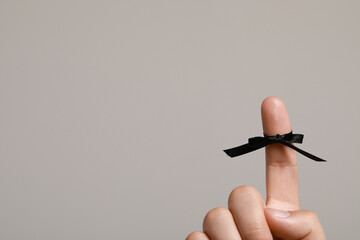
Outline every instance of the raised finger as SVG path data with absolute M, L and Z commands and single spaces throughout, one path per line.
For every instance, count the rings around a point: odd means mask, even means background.
M 267 207 L 289 211 L 295 210 L 299 210 L 299 189 L 298 170 L 296 152 L 292 149 L 284 145 L 276 143 L 278 144 L 271 144 L 266 147 L 266 175 L 267 197 Z M 285 105 L 281 99 L 276 97 L 268 97 L 263 102 L 261 108 L 263 128 L 264 133 L 269 136 L 280 134 L 280 135 L 288 133 L 292 130 L 290 119 L 286 109 Z

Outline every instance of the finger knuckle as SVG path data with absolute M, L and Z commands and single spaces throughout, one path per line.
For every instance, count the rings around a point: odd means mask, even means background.
M 248 240 L 271 240 L 273 239 L 271 235 L 267 232 L 265 230 L 262 226 L 258 225 L 249 225 L 243 233 L 242 233 L 244 238 Z
M 241 199 L 257 200 L 262 197 L 261 196 L 259 192 L 253 187 L 248 185 L 243 185 L 245 186 L 240 186 L 234 189 L 231 193 L 229 197 L 229 205 L 233 202 L 237 202 L 241 201 Z
M 201 240 L 206 239 L 204 233 L 199 231 L 196 231 L 191 233 L 187 236 L 186 240 Z
M 218 207 L 211 210 L 207 213 L 204 219 L 204 225 L 207 225 L 207 223 L 215 221 L 218 221 L 227 217 L 232 214 L 230 212 L 228 209 L 222 207 Z
M 305 210 L 307 215 L 309 219 L 308 221 L 314 223 L 319 222 L 319 218 L 317 214 L 315 212 L 307 210 Z

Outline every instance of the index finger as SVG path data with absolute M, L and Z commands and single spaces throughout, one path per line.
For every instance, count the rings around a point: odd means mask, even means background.
M 288 211 L 299 210 L 299 188 L 298 171 L 296 153 L 294 150 L 282 144 L 277 143 L 266 146 L 266 175 L 267 197 L 267 207 Z M 268 97 L 263 102 L 261 108 L 263 128 L 264 133 L 269 136 L 280 134 L 280 135 L 288 133 L 292 131 L 291 124 L 285 105 L 279 97 Z

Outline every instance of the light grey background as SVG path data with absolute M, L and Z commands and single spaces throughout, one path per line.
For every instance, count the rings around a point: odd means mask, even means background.
M 184 239 L 190 231 L 201 230 L 202 220 L 208 210 L 220 206 L 226 207 L 228 194 L 238 185 L 253 185 L 265 196 L 264 151 L 260 150 L 236 159 L 229 159 L 221 150 L 246 142 L 247 138 L 262 134 L 259 105 L 265 97 L 273 95 L 281 97 L 287 105 L 295 133 L 305 133 L 305 142 L 300 147 L 328 160 L 327 164 L 318 164 L 300 155 L 299 160 L 302 208 L 318 212 L 329 239 L 357 239 L 360 214 L 359 201 L 360 164 L 358 156 L 359 140 L 360 16 L 360 3 L 356 0 L 312 0 L 292 1 L 276 0 L 246 1 L 238 0 L 212 1 L 208 0 L 170 1 L 0 1 L 0 239 Z

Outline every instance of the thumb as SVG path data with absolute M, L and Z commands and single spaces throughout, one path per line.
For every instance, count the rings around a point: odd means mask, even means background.
M 270 208 L 266 208 L 265 211 L 266 220 L 273 235 L 282 239 L 295 240 L 326 240 L 325 234 L 318 218 L 316 214 L 313 212 L 305 210 L 293 211 L 284 211 Z

